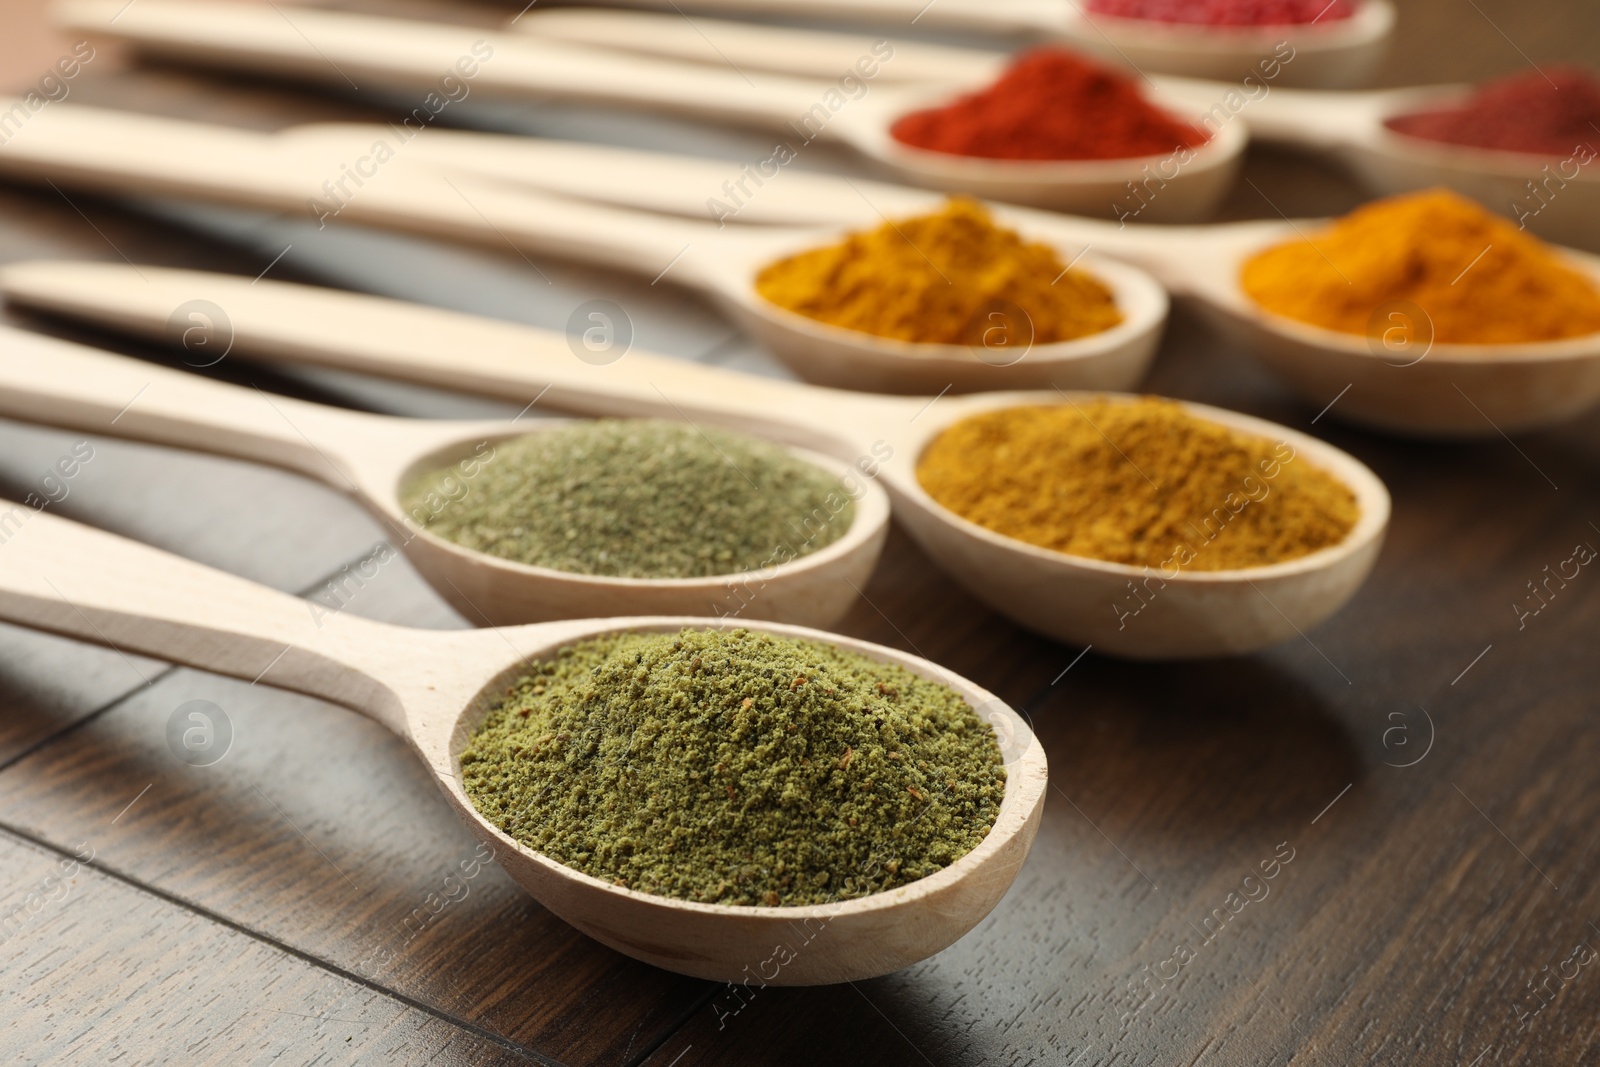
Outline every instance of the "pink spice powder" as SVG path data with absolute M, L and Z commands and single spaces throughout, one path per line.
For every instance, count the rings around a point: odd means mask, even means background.
M 1576 155 L 1587 145 L 1589 154 L 1600 152 L 1600 77 L 1580 67 L 1546 67 L 1491 81 L 1477 88 L 1468 99 L 1452 108 L 1397 116 L 1385 124 L 1394 131 L 1422 139 L 1484 148 L 1556 156 Z
M 1232 26 L 1322 24 L 1351 17 L 1357 10 L 1357 0 L 1089 0 L 1088 8 L 1091 13 L 1127 18 L 1179 23 Z

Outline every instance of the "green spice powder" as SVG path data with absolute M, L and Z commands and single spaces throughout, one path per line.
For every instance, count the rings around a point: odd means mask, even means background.
M 635 578 L 693 578 L 749 571 L 817 551 L 842 537 L 854 518 L 854 504 L 836 477 L 777 446 L 730 432 L 656 420 L 599 420 L 559 428 L 496 444 L 491 455 L 471 463 L 438 468 L 409 480 L 401 492 L 404 508 L 432 533 L 468 548 L 521 563 L 581 574 Z
M 685 629 L 677 633 L 611 635 L 565 648 L 549 661 L 533 663 L 484 721 L 461 756 L 462 787 L 484 817 L 524 845 L 579 871 L 635 890 L 693 901 L 737 905 L 812 905 L 863 896 L 913 882 L 955 861 L 982 841 L 998 814 L 1007 775 L 993 732 L 956 691 L 903 670 L 827 644 L 753 632 Z

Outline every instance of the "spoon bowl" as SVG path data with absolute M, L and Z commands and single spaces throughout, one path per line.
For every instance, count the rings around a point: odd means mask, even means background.
M 456 463 L 463 496 L 472 492 L 471 479 L 494 461 L 495 446 L 508 439 L 562 427 L 567 421 L 538 420 L 524 424 L 404 419 L 347 411 L 245 389 L 19 331 L 0 327 L 0 415 L 207 451 L 288 467 L 351 494 L 381 522 L 393 542 L 446 601 L 474 623 L 495 626 L 555 619 L 629 613 L 723 615 L 831 626 L 850 610 L 873 571 L 887 535 L 890 508 L 885 492 L 834 457 L 791 447 L 793 455 L 828 472 L 858 496 L 851 526 L 840 538 L 815 552 L 748 572 L 694 578 L 648 579 L 588 575 L 524 564 L 464 547 L 427 531 L 424 516 L 405 509 L 400 489 L 414 473 Z
M 1109 59 L 1119 58 L 1138 69 L 1178 76 L 1238 82 L 1268 57 L 1282 59 L 1281 46 L 1288 45 L 1293 59 L 1283 67 L 1283 84 L 1312 88 L 1347 88 L 1369 83 L 1384 58 L 1397 15 L 1389 0 L 1363 0 L 1349 18 L 1307 25 L 1249 26 L 1209 26 L 1083 13 L 1076 3 L 1071 5 L 1079 15 L 1069 18 L 1064 34 L 1073 44 Z
M 1350 151 L 1349 165 L 1364 186 L 1386 195 L 1439 186 L 1454 189 L 1519 222 L 1526 229 L 1548 241 L 1593 252 L 1600 251 L 1600 174 L 1591 158 L 1586 164 L 1577 156 L 1560 157 L 1474 147 L 1426 140 L 1380 126 L 1368 144 Z M 1410 113 L 1411 108 L 1393 114 Z
M 769 985 L 811 985 L 850 981 L 893 972 L 931 955 L 959 939 L 1000 901 L 1021 867 L 1042 815 L 1047 770 L 1044 751 L 1020 717 L 990 693 L 928 661 L 881 646 L 815 630 L 772 624 L 753 624 L 744 628 L 800 639 L 821 640 L 954 688 L 993 727 L 1009 774 L 997 822 L 979 845 L 949 866 L 899 889 L 832 904 L 785 907 L 730 906 L 683 901 L 623 888 L 565 866 L 522 845 L 483 818 L 460 787 L 460 756 L 475 730 L 525 668 L 528 660 L 509 667 L 483 687 L 457 718 L 446 748 L 451 773 L 439 779 L 453 807 L 474 832 L 495 847 L 497 863 L 546 907 L 594 939 L 625 954 L 668 970 L 712 980 L 748 979 L 758 970 Z M 743 625 L 731 620 L 651 619 L 594 621 L 590 630 L 564 643 L 620 632 L 673 632 L 685 627 L 732 629 Z M 807 961 L 814 939 L 827 932 L 832 950 Z
M 950 89 L 898 88 L 881 90 L 863 100 L 861 107 L 843 116 L 841 132 L 862 154 L 881 163 L 906 182 L 929 188 L 957 191 L 1000 202 L 1025 205 L 1091 217 L 1114 216 L 1130 185 L 1138 185 L 1156 175 L 1161 190 L 1141 219 L 1150 222 L 1181 222 L 1207 219 L 1213 216 L 1237 178 L 1249 136 L 1242 122 L 1223 125 L 1180 164 L 1176 151 L 1156 155 L 1100 160 L 1040 160 L 994 159 L 928 150 L 899 141 L 889 133 L 894 122 L 908 113 L 949 102 Z M 1150 94 L 1152 102 L 1176 115 L 1188 117 L 1191 110 L 1182 100 L 1165 97 L 1158 89 Z
M 712 981 L 747 981 L 756 975 L 766 985 L 810 985 L 873 978 L 927 958 L 964 935 L 992 910 L 1015 879 L 1038 828 L 1047 782 L 1046 755 L 1026 723 L 993 694 L 916 656 L 820 631 L 771 623 L 695 618 L 590 619 L 475 631 L 425 631 L 371 622 L 345 613 L 314 621 L 299 599 L 43 512 L 33 516 L 5 544 L 7 566 L 0 573 L 0 619 L 205 670 L 310 694 L 364 713 L 405 739 L 426 764 L 468 830 L 494 850 L 495 862 L 547 909 L 603 944 L 655 966 Z M 727 629 L 739 626 L 784 637 L 824 641 L 953 687 L 994 728 L 1008 774 L 997 821 L 977 847 L 947 867 L 898 889 L 822 906 L 746 907 L 693 903 L 622 888 L 573 870 L 519 844 L 480 815 L 460 786 L 460 751 L 492 704 L 527 665 L 579 640 L 617 632 L 670 632 L 684 627 Z
M 1448 85 L 1341 94 L 1276 89 L 1249 102 L 1242 113 L 1255 139 L 1330 156 L 1348 168 L 1363 186 L 1383 196 L 1442 186 L 1456 190 L 1509 217 L 1545 240 L 1591 251 L 1600 251 L 1600 168 L 1576 155 L 1554 156 L 1453 144 L 1411 136 L 1386 125 L 1394 118 L 1463 104 L 1473 94 L 1472 86 Z M 1227 88 L 1217 84 L 1162 78 L 1162 89 L 1194 110 L 1215 107 Z
M 646 579 L 577 574 L 493 557 L 445 539 L 412 524 L 404 548 L 408 559 L 449 604 L 468 619 L 490 626 L 586 616 L 598 610 L 619 614 L 625 611 L 713 616 L 727 614 L 754 619 L 791 620 L 804 625 L 827 626 L 839 622 L 852 609 L 875 568 L 888 533 L 890 501 L 878 486 L 861 483 L 848 464 L 813 451 L 791 447 L 790 454 L 829 473 L 841 485 L 862 486 L 849 530 L 833 543 L 789 562 L 772 561 L 753 571 L 703 577 Z M 459 455 L 459 442 L 411 465 L 412 470 L 427 470 L 433 461 Z M 371 496 L 378 509 L 400 508 L 392 489 L 404 481 L 391 483 L 388 494 Z
M 1185 257 L 1187 280 L 1182 287 L 1202 299 L 1212 318 L 1311 403 L 1346 421 L 1404 435 L 1443 439 L 1486 437 L 1536 430 L 1563 423 L 1600 404 L 1600 333 L 1553 341 L 1512 344 L 1435 343 L 1425 308 L 1400 309 L 1366 334 L 1353 334 L 1321 327 L 1269 312 L 1254 302 L 1238 284 L 1243 261 L 1260 249 L 1301 238 L 1320 223 L 1264 222 L 1218 228 Z M 1600 257 L 1558 248 L 1567 265 L 1589 276 L 1600 288 Z
M 818 231 L 799 241 L 767 231 L 752 243 L 759 251 L 742 260 L 729 256 L 717 257 L 714 293 L 720 306 L 743 330 L 772 351 L 804 380 L 829 387 L 880 393 L 923 395 L 1047 387 L 1060 381 L 1074 388 L 1121 390 L 1132 387 L 1144 377 L 1157 349 L 1170 304 L 1166 292 L 1141 270 L 1057 244 L 1062 262 L 1074 262 L 1107 285 L 1123 318 L 1121 324 L 1075 340 L 1034 344 L 1032 323 L 1024 312 L 1006 311 L 975 345 L 919 343 L 881 337 L 815 320 L 772 303 L 756 292 L 751 280 L 760 266 L 786 255 L 838 240 L 837 231 Z
M 237 356 L 335 367 L 512 398 L 545 389 L 551 407 L 590 414 L 639 415 L 675 410 L 695 419 L 809 448 L 851 463 L 862 478 L 881 481 L 906 529 L 952 577 L 994 610 L 1052 638 L 1133 659 L 1191 658 L 1241 653 L 1288 640 L 1330 615 L 1352 596 L 1374 563 L 1387 522 L 1390 499 L 1377 477 L 1356 459 L 1303 434 L 1219 409 L 1185 405 L 1196 416 L 1281 442 L 1345 482 L 1357 496 L 1362 518 L 1340 545 L 1269 568 L 1168 574 L 1054 552 L 996 534 L 943 509 L 922 490 L 914 468 L 927 443 L 955 421 L 978 413 L 1020 405 L 1075 403 L 1091 396 L 1058 391 L 902 398 L 859 394 L 756 378 L 632 352 L 613 365 L 599 368 L 571 358 L 562 338 L 521 326 L 387 300 L 293 285 L 163 269 L 45 263 L 9 266 L 0 272 L 0 285 L 12 302 L 140 335 L 159 337 L 172 301 L 199 294 L 228 310 Z
M 904 468 L 886 476 L 898 518 L 942 567 L 955 576 L 982 575 L 982 582 L 962 581 L 975 597 L 1029 629 L 1130 660 L 1174 660 L 1245 654 L 1275 645 L 1324 621 L 1353 597 L 1374 567 L 1389 522 L 1390 498 L 1384 485 L 1370 469 L 1346 453 L 1315 438 L 1260 419 L 1205 405 L 1183 402 L 1187 414 L 1257 437 L 1288 444 L 1295 461 L 1309 462 L 1334 476 L 1354 492 L 1360 516 L 1356 524 L 1339 544 L 1273 565 L 1227 570 L 1194 570 L 1130 565 L 1068 554 L 1021 542 L 964 519 L 938 504 Z M 1013 395 L 983 396 L 981 406 L 961 397 L 919 441 L 924 446 L 959 417 L 1005 406 L 1106 398 L 1131 403 L 1137 397 L 1106 394 Z M 1205 545 L 1197 533 L 1198 555 Z

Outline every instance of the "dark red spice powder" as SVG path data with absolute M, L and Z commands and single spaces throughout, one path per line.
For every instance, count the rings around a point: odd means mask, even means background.
M 1357 10 L 1356 0 L 1090 0 L 1087 7 L 1091 13 L 1164 22 L 1213 25 L 1291 25 L 1312 23 L 1323 24 L 1351 17 Z
M 1059 160 L 1115 159 L 1169 154 L 1183 147 L 1195 148 L 1208 140 L 1207 132 L 1167 113 L 1144 99 L 1134 78 L 1061 49 L 1043 48 L 1021 54 L 992 86 L 940 107 L 908 114 L 892 124 L 891 136 L 910 146 L 952 154 L 998 159 Z
M 1415 113 L 1388 119 L 1386 125 L 1397 132 L 1428 140 L 1493 149 L 1558 156 L 1578 154 L 1587 146 L 1590 155 L 1600 152 L 1600 77 L 1580 67 L 1552 67 L 1524 72 L 1483 84 L 1463 103 L 1450 109 Z

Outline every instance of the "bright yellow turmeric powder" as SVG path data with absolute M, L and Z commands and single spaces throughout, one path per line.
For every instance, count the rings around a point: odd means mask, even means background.
M 1286 442 L 1274 442 L 1189 415 L 1176 401 L 1148 397 L 1135 399 L 1102 398 L 1055 405 L 1005 408 L 959 420 L 937 437 L 918 460 L 917 479 L 935 501 L 968 520 L 1006 536 L 1063 553 L 1161 570 L 1169 579 L 1182 570 L 1228 570 L 1267 565 L 1299 557 L 1341 542 L 1359 518 L 1359 505 L 1347 485 L 1303 458 Z
M 1083 270 L 1069 270 L 1049 244 L 1026 241 L 1015 231 L 997 226 L 981 203 L 960 197 L 949 200 L 940 211 L 851 235 L 839 244 L 812 249 L 770 264 L 759 273 L 755 288 L 767 300 L 813 319 L 849 329 L 912 342 L 977 345 L 995 341 L 1008 345 L 1045 344 L 1075 339 L 1111 329 L 1124 319 L 1108 286 Z
M 1446 190 L 1437 189 L 1375 201 L 1335 222 L 1332 227 L 1269 249 L 1246 261 L 1240 282 L 1251 299 L 1270 312 L 1338 331 L 1359 334 L 1388 326 L 1371 322 L 1380 305 L 1409 300 L 1431 319 L 1433 340 L 1441 343 L 1506 344 L 1552 340 L 1600 332 L 1600 290 L 1591 278 L 1567 265 L 1546 245 L 1471 200 Z

